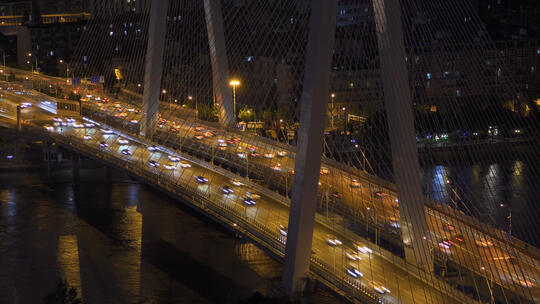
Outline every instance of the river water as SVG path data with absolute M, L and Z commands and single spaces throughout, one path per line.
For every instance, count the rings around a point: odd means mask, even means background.
M 44 296 L 54 290 L 57 279 L 61 276 L 78 289 L 85 303 L 227 303 L 248 297 L 256 291 L 267 294 L 273 289 L 281 274 L 282 266 L 252 244 L 247 243 L 200 216 L 181 204 L 144 185 L 115 173 L 112 183 L 102 183 L 103 169 L 82 169 L 80 186 L 73 186 L 69 169 L 55 171 L 49 183 L 42 174 L 22 172 L 12 173 L 0 172 L 0 303 L 40 303 Z

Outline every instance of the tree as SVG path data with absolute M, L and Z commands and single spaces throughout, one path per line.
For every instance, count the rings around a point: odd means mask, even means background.
M 253 109 L 246 107 L 245 107 L 239 112 L 238 117 L 241 121 L 253 121 L 255 118 L 255 112 Z
M 43 300 L 43 304 L 83 304 L 82 300 L 78 296 L 77 291 L 75 287 L 70 287 L 66 279 L 60 279 L 57 283 L 55 291 L 46 296 Z
M 270 123 L 272 120 L 272 112 L 267 110 L 263 112 L 262 117 L 263 121 L 267 123 Z
M 217 111 L 216 106 L 202 103 L 198 105 L 199 118 L 203 120 L 210 121 L 216 121 L 217 119 Z

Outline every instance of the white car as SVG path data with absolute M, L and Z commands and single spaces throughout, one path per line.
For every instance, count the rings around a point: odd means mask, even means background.
M 350 186 L 352 188 L 357 188 L 361 187 L 361 186 L 360 182 L 356 179 L 352 179 Z
M 370 253 L 370 255 L 373 251 L 369 248 L 366 246 L 364 246 L 358 245 L 357 248 L 360 252 L 365 253 Z
M 261 196 L 259 194 L 250 192 L 246 192 L 246 196 L 249 198 L 256 199 L 260 199 Z
M 245 153 L 241 152 L 237 153 L 237 156 L 240 158 L 245 159 L 247 157 Z
M 118 144 L 125 145 L 126 145 L 130 142 L 129 141 L 123 138 L 119 138 L 118 140 Z
M 238 186 L 238 187 L 246 185 L 240 181 L 236 179 L 232 179 L 231 182 L 234 186 Z
M 286 237 L 288 232 L 288 228 L 285 226 L 280 224 L 279 227 L 280 234 Z
M 247 197 L 246 196 L 243 200 L 246 205 L 251 206 L 256 205 L 256 202 L 251 198 Z
M 109 129 L 101 129 L 101 132 L 108 135 L 113 133 L 113 131 Z
M 152 160 L 149 160 L 149 165 L 153 167 L 159 167 L 159 165 L 156 161 Z
M 147 147 L 148 150 L 153 152 L 155 151 L 159 151 L 159 149 L 156 145 L 152 145 Z
M 88 135 L 84 135 L 83 137 L 85 140 L 89 140 L 93 138 L 92 137 Z
M 169 170 L 173 170 L 176 169 L 176 165 L 173 163 L 169 163 L 165 165 L 164 164 L 164 168 Z
M 346 251 L 345 254 L 347 258 L 353 261 L 357 261 L 361 260 L 361 257 L 359 257 L 358 253 L 351 251 Z
M 95 126 L 95 124 L 91 123 L 84 123 L 84 126 L 88 128 L 96 127 Z
M 342 245 L 342 242 L 340 240 L 333 236 L 329 236 L 327 239 L 327 241 L 330 245 L 334 246 L 338 246 Z
M 52 131 L 50 132 L 54 131 L 54 127 L 53 127 L 49 125 L 44 125 L 44 128 L 48 131 Z
M 285 151 L 278 151 L 277 154 L 279 157 L 284 157 L 288 155 L 289 154 Z
M 175 156 L 169 155 L 168 156 L 169 160 L 173 162 L 179 162 L 180 160 L 181 159 Z
M 374 286 L 374 290 L 380 294 L 390 293 L 390 290 L 387 288 L 383 286 Z
M 363 273 L 361 272 L 357 269 L 353 267 L 349 267 L 351 268 L 347 268 L 347 273 L 350 275 L 355 278 L 362 277 L 363 277 Z
M 189 163 L 185 161 L 181 161 L 180 166 L 183 168 L 189 168 L 193 166 Z
M 281 171 L 281 167 L 279 163 L 278 165 L 270 167 L 275 171 Z
M 275 157 L 275 154 L 273 153 L 265 153 L 264 156 L 266 158 L 271 159 Z

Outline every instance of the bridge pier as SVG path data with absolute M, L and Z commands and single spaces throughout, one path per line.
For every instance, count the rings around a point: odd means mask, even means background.
M 305 282 L 309 282 L 309 271 L 316 206 L 323 142 L 323 133 L 329 93 L 331 64 L 337 15 L 337 0 L 326 0 L 322 1 L 312 1 L 312 10 L 310 20 L 305 69 L 301 111 L 295 162 L 295 173 L 293 183 L 285 256 L 283 279 L 283 288 L 293 296 L 300 294 L 306 287 Z
M 73 184 L 79 184 L 80 180 L 80 157 L 78 153 L 72 152 L 71 156 L 72 164 L 72 174 Z
M 110 173 L 110 167 L 109 167 L 105 165 L 103 168 L 103 181 L 106 183 L 108 183 L 110 180 L 111 171 Z
M 17 129 L 19 133 L 22 131 L 22 116 L 20 104 L 16 106 L 17 120 Z
M 166 21 L 168 5 L 169 0 L 162 0 L 158 1 L 150 1 L 150 15 L 147 50 L 145 61 L 145 66 L 144 85 L 142 111 L 141 128 L 141 135 L 151 139 L 156 123 L 159 106 L 159 99 L 161 92 L 161 85 L 163 57 L 166 29 Z
M 215 97 L 215 102 L 218 106 L 219 121 L 222 126 L 234 127 L 236 120 L 235 106 L 231 90 L 228 85 L 229 79 L 229 69 L 225 42 L 223 21 L 222 16 L 220 0 L 204 0 L 205 17 L 206 21 L 213 78 L 213 94 Z
M 430 234 L 427 225 L 424 207 L 424 197 L 421 185 L 419 160 L 415 137 L 413 112 L 406 63 L 406 56 L 402 31 L 401 10 L 399 0 L 373 0 L 373 6 L 374 10 L 385 102 L 395 179 L 399 201 L 399 207 L 402 235 L 406 260 L 429 273 L 433 273 L 433 263 L 429 243 Z

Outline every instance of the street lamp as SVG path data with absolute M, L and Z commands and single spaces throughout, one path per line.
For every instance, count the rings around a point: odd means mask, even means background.
M 240 85 L 240 81 L 236 79 L 232 79 L 231 81 L 230 79 L 229 85 L 233 87 L 233 105 L 234 115 L 236 118 L 236 96 L 235 91 L 236 87 Z
M 38 72 L 38 65 L 37 56 L 34 56 L 35 62 L 35 71 Z M 32 53 L 28 53 L 28 56 L 31 57 L 32 57 Z
M 331 95 L 331 126 L 333 130 L 334 126 L 334 114 L 333 116 L 334 108 L 334 99 L 336 95 L 333 92 Z

